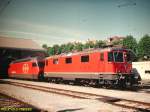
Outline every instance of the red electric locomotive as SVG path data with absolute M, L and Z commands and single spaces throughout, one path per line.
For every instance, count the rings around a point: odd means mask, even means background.
M 99 49 L 84 51 L 75 53 L 63 54 L 48 57 L 45 59 L 44 76 L 46 78 L 52 81 L 54 81 L 58 82 L 61 80 L 69 80 L 74 81 L 81 84 L 82 83 L 86 84 L 99 85 L 115 85 L 119 86 L 124 87 L 127 85 L 132 85 L 137 83 L 137 78 L 139 77 L 134 76 L 131 71 L 132 69 L 132 64 L 130 59 L 131 57 L 131 51 L 123 48 L 105 48 L 103 49 Z
M 44 60 L 40 58 L 36 57 L 32 58 L 29 58 L 21 59 L 11 62 L 9 66 L 8 73 L 10 78 L 14 78 L 29 79 L 41 79 L 43 78 L 44 64 Z

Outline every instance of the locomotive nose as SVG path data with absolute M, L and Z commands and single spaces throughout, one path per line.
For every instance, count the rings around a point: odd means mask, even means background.
M 128 73 L 129 72 L 128 69 L 129 71 L 129 66 L 128 65 L 124 63 L 125 64 L 119 64 L 117 67 L 116 72 L 119 73 Z

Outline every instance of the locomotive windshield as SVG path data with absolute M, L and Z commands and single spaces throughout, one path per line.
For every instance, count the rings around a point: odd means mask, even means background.
M 123 62 L 123 52 L 109 52 L 108 55 L 108 61 L 111 62 Z
M 114 55 L 114 62 L 123 62 L 123 52 L 114 52 L 113 55 L 114 53 L 113 57 Z

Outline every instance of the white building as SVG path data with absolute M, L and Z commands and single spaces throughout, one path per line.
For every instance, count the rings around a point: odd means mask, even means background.
M 134 71 L 140 75 L 143 82 L 150 82 L 150 61 L 146 61 L 142 62 L 135 62 L 131 63 L 133 64 L 133 71 Z

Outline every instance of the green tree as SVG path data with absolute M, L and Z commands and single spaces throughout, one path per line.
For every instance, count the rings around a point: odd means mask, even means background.
M 135 38 L 132 37 L 134 36 L 128 35 L 128 36 L 127 35 L 125 39 L 124 37 L 122 44 L 123 42 L 123 46 L 127 48 L 132 50 L 132 52 L 133 50 L 136 55 L 137 53 L 137 45 L 138 47 L 137 42 Z
M 74 49 L 74 44 L 73 43 L 69 43 L 65 46 L 67 46 L 66 51 L 67 52 L 72 52 Z
M 58 44 L 55 44 L 54 46 L 53 44 L 54 54 L 60 54 L 61 52 L 60 46 Z
M 61 46 L 60 44 L 61 53 L 65 53 L 67 48 L 66 44 L 62 44 Z
M 74 43 L 74 50 L 81 51 L 83 50 L 83 44 L 80 42 L 76 42 L 78 43 Z
M 94 42 L 88 39 L 88 40 L 84 45 L 83 47 L 85 48 L 83 49 L 94 48 L 95 45 Z
M 48 47 L 47 52 L 49 56 L 54 55 L 54 48 L 52 47 Z
M 47 44 L 43 44 L 42 47 L 42 49 L 43 47 L 46 51 L 48 48 Z
M 138 53 L 140 58 L 143 58 L 144 56 L 149 57 L 150 60 L 150 36 L 148 35 L 144 35 L 140 40 L 138 46 Z
M 95 48 L 101 48 L 105 46 L 106 46 L 106 42 L 105 42 L 101 40 L 97 40 L 95 44 Z
M 120 41 L 115 41 L 111 44 L 116 45 L 122 46 L 123 44 L 123 40 L 118 40 Z
M 68 44 L 63 44 L 59 47 L 61 47 L 61 51 L 62 53 L 66 53 L 70 52 L 74 50 L 74 44 L 72 43 L 66 43 Z

